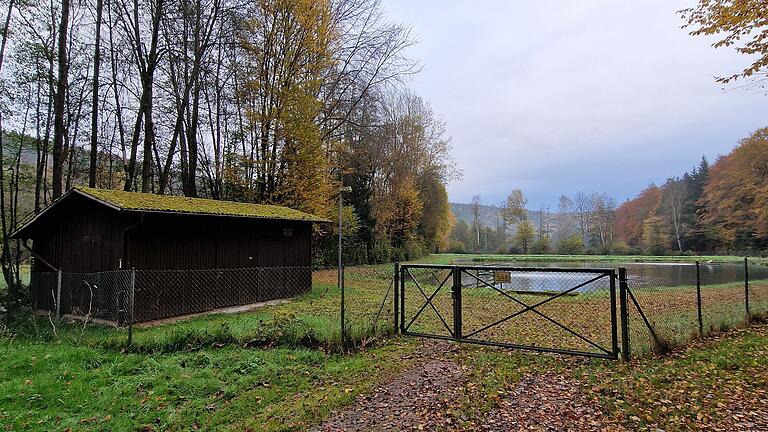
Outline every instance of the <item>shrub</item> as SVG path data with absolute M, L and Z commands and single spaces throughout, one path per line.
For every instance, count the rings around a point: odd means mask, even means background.
M 575 234 L 565 239 L 561 239 L 558 244 L 558 251 L 560 254 L 571 255 L 576 255 L 584 253 L 583 241 L 581 235 Z

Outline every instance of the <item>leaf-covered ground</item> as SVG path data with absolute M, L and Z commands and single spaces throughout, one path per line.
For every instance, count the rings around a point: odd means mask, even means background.
M 679 431 L 692 430 L 731 431 L 768 431 L 768 368 L 768 326 L 763 324 L 710 337 L 674 352 L 667 357 L 648 357 L 629 364 L 465 346 L 458 348 L 450 343 L 425 342 L 420 352 L 430 352 L 411 369 L 368 394 L 360 395 L 352 404 L 333 413 L 318 429 L 325 431 L 352 430 L 478 430 L 493 431 L 516 430 L 577 431 L 619 430 Z

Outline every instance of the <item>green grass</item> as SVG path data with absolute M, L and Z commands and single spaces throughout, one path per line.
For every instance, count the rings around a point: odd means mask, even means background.
M 20 272 L 22 283 L 29 284 L 30 278 L 30 265 L 22 265 L 20 268 Z M 3 294 L 7 289 L 7 284 L 4 278 L 0 276 L 0 294 Z
M 451 264 L 455 261 L 474 261 L 479 263 L 500 262 L 593 262 L 620 263 L 651 262 L 667 262 L 671 263 L 680 262 L 711 261 L 715 263 L 736 263 L 743 262 L 744 257 L 732 256 L 656 256 L 634 255 L 563 255 L 551 254 L 531 255 L 509 254 L 434 254 L 417 261 L 420 262 L 438 264 Z M 749 257 L 750 264 L 768 265 L 768 258 L 762 257 Z
M 347 354 L 338 353 L 340 333 L 338 317 L 339 297 L 334 270 L 315 272 L 312 291 L 289 302 L 246 313 L 209 315 L 156 327 L 135 329 L 133 346 L 125 348 L 126 330 L 91 326 L 84 329 L 75 323 L 56 326 L 56 335 L 49 321 L 29 319 L 12 334 L 0 328 L 0 429 L 21 430 L 136 430 L 146 426 L 154 430 L 248 430 L 303 430 L 405 368 L 424 360 L 414 354 L 420 338 L 386 338 L 391 326 L 391 293 L 386 302 L 378 328 L 368 326 L 378 311 L 391 280 L 392 265 L 351 267 L 347 271 L 347 313 L 357 350 Z M 574 364 L 585 382 L 608 381 L 613 373 L 628 377 L 646 372 L 619 363 L 554 357 L 463 345 L 456 357 L 471 368 L 471 375 L 481 392 L 491 393 L 516 381 L 524 372 L 553 370 L 572 371 Z M 691 286 L 638 291 L 639 301 L 654 299 L 651 319 L 666 323 L 668 331 L 688 341 L 692 324 L 696 332 L 695 309 L 689 308 Z M 712 316 L 712 329 L 727 329 L 745 321 L 739 298 L 726 301 L 741 290 L 735 284 L 703 288 L 706 316 Z M 464 322 L 467 328 L 489 322 L 503 312 L 488 290 L 466 290 Z M 576 324 L 603 340 L 610 335 L 594 327 L 596 313 L 586 313 L 584 304 L 606 313 L 606 295 L 578 296 L 561 299 Z M 503 339 L 513 334 L 525 342 L 541 336 L 543 327 L 522 321 L 523 327 L 509 327 L 513 333 L 492 335 Z M 638 316 L 631 319 L 634 353 L 647 352 L 651 347 Z M 469 398 L 465 403 L 474 416 L 493 405 L 492 398 Z M 635 362 L 645 368 L 662 367 L 667 360 L 650 356 Z M 768 295 L 753 299 L 753 308 L 768 310 Z M 447 291 L 435 299 L 440 308 L 449 305 L 450 296 Z M 605 396 L 601 401 L 610 411 L 622 405 Z M 613 389 L 627 391 L 623 381 L 610 381 Z M 746 357 L 735 361 L 738 368 L 753 360 Z M 542 299 L 520 296 L 530 303 Z M 442 254 L 429 259 L 439 261 L 447 258 Z M 412 286 L 408 296 L 419 296 Z M 434 289 L 433 282 L 424 287 Z
M 9 430 L 136 430 L 148 425 L 153 430 L 209 430 L 234 429 L 302 430 L 335 408 L 350 402 L 357 394 L 370 390 L 373 386 L 409 364 L 402 356 L 413 349 L 410 343 L 396 343 L 352 355 L 329 354 L 318 350 L 277 348 L 271 349 L 246 349 L 236 346 L 153 355 L 125 353 L 62 342 L 6 341 L 0 342 L 0 424 Z

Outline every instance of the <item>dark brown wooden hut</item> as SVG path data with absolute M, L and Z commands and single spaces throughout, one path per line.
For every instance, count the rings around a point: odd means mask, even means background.
M 285 297 L 305 292 L 311 288 L 311 247 L 312 225 L 327 220 L 286 207 L 86 188 L 73 188 L 11 235 L 25 241 L 32 240 L 31 252 L 35 258 L 32 273 L 39 274 L 61 270 L 67 277 L 84 280 L 85 275 L 101 274 L 99 281 L 125 279 L 129 270 L 134 270 L 133 310 L 136 322 Z M 76 307 L 81 309 L 84 295 L 76 282 L 62 293 L 61 307 L 65 312 Z M 33 294 L 38 309 L 50 310 L 53 297 L 49 286 L 34 287 Z M 101 281 L 101 288 L 118 297 L 126 288 L 109 287 Z

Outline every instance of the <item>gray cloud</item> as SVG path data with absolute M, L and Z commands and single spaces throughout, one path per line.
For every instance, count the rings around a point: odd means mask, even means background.
M 464 174 L 462 181 L 448 185 L 451 200 L 468 202 L 473 194 L 482 194 L 486 203 L 500 203 L 511 188 L 523 188 L 533 208 L 545 203 L 555 207 L 559 194 L 572 194 L 579 190 L 607 192 L 620 201 L 632 197 L 651 182 L 659 183 L 694 166 L 702 155 L 712 158 L 727 152 L 752 130 L 766 125 L 768 97 L 736 88 L 723 90 L 713 77 L 739 71 L 749 60 L 727 49 L 713 50 L 710 39 L 689 37 L 675 12 L 695 2 L 654 0 L 641 2 L 584 0 L 574 2 L 445 1 L 384 0 L 389 18 L 411 25 L 420 42 L 409 54 L 423 62 L 424 70 L 410 85 L 443 116 L 453 140 L 455 157 Z

